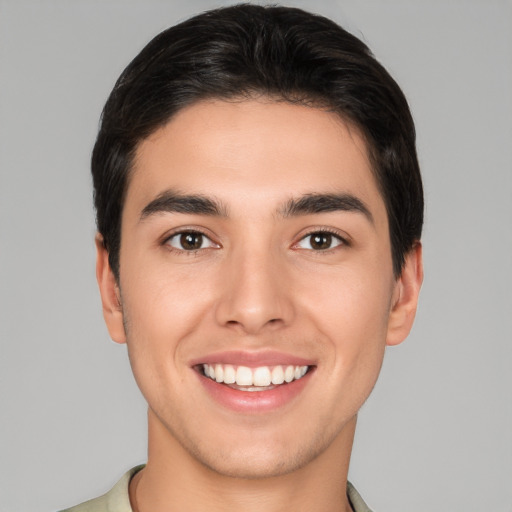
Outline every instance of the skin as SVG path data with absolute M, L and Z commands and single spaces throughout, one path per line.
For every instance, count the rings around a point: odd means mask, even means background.
M 418 242 L 407 256 L 402 274 L 397 280 L 393 274 L 387 214 L 370 167 L 366 146 L 358 130 L 335 115 L 317 109 L 263 99 L 234 102 L 212 101 L 197 103 L 179 112 L 170 122 L 139 145 L 123 211 L 119 283 L 113 276 L 100 235 L 97 239 L 97 272 L 105 318 L 112 340 L 127 344 L 134 376 L 149 405 L 149 450 L 147 467 L 132 480 L 130 492 L 133 507 L 141 512 L 220 510 L 242 506 L 244 511 L 318 510 L 323 512 L 351 510 L 344 491 L 357 414 L 377 380 L 386 345 L 399 344 L 408 334 L 413 322 L 422 276 L 421 247 Z M 305 388 L 291 401 L 271 412 L 243 414 L 218 405 L 199 383 L 201 378 L 189 362 L 226 349 L 258 353 L 275 350 L 315 362 Z M 222 204 L 221 215 L 160 211 L 142 215 L 146 206 L 167 191 L 204 196 Z M 368 211 L 354 209 L 282 215 L 289 201 L 313 194 L 343 194 L 357 199 Z M 196 252 L 184 250 L 176 233 L 192 230 L 204 233 L 203 244 Z M 324 250 L 312 245 L 311 233 L 333 233 Z

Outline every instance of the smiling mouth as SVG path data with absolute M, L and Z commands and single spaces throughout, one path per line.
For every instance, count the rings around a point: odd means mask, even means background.
M 288 384 L 302 378 L 310 371 L 312 367 L 308 366 L 287 365 L 263 366 L 252 368 L 245 366 L 237 366 L 218 363 L 220 364 L 207 364 L 199 365 L 199 371 L 206 377 L 220 384 L 224 384 L 233 389 L 246 392 L 267 391 L 274 389 L 279 386 Z

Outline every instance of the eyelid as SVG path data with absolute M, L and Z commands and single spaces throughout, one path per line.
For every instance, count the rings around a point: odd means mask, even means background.
M 175 228 L 165 234 L 160 241 L 160 245 L 166 246 L 170 250 L 176 251 L 181 253 L 185 253 L 192 254 L 202 250 L 213 248 L 220 248 L 221 244 L 215 240 L 215 237 L 206 229 L 195 226 L 181 226 L 176 228 Z M 169 241 L 173 238 L 187 233 L 197 234 L 201 235 L 206 238 L 211 242 L 212 246 L 210 247 L 203 248 L 192 250 L 179 249 L 170 245 Z
M 169 231 L 161 238 L 160 245 L 165 245 L 171 250 L 177 251 L 191 254 L 203 250 L 213 248 L 221 248 L 222 246 L 215 238 L 210 231 L 201 227 L 193 226 L 180 226 Z M 298 244 L 309 236 L 319 233 L 326 233 L 332 235 L 342 243 L 329 249 L 313 251 L 316 252 L 328 252 L 335 249 L 340 246 L 351 246 L 352 241 L 349 235 L 342 231 L 332 227 L 322 226 L 314 226 L 309 228 L 296 237 L 296 241 L 291 246 L 292 249 L 299 249 Z M 170 239 L 186 233 L 196 233 L 202 235 L 210 241 L 213 247 L 209 247 L 192 250 L 179 249 L 172 246 L 168 243 Z
M 323 252 L 328 252 L 335 249 L 341 245 L 346 247 L 351 246 L 351 238 L 344 232 L 335 228 L 324 226 L 316 226 L 307 229 L 306 232 L 301 233 L 297 238 L 297 241 L 293 243 L 292 248 L 301 249 L 298 246 L 299 243 L 309 236 L 319 233 L 326 233 L 338 239 L 341 243 L 341 244 L 331 248 L 323 250 L 319 250 L 315 251 L 312 248 L 311 251 L 320 253 Z

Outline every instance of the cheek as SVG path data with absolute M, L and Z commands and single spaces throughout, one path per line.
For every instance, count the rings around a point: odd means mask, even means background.
M 121 288 L 128 349 L 133 370 L 137 379 L 151 373 L 158 378 L 166 378 L 165 375 L 173 375 L 181 368 L 189 343 L 211 308 L 211 290 L 208 279 L 200 276 L 192 279 L 190 270 L 183 272 L 170 272 L 168 266 L 163 268 L 153 265 L 150 273 L 136 268 L 126 269 L 125 275 L 130 277 L 121 281 Z
M 189 324 L 202 308 L 208 294 L 207 281 L 197 277 L 191 278 L 191 272 L 188 268 L 183 272 L 172 271 L 169 266 L 161 265 L 151 265 L 151 271 L 144 270 L 142 266 L 138 269 L 127 269 L 126 274 L 130 276 L 126 281 L 122 281 L 122 292 L 127 298 L 126 306 L 131 325 L 139 327 L 139 331 L 155 333 L 159 331 L 170 333 L 168 329 L 172 328 L 171 333 Z
M 347 342 L 351 339 L 366 340 L 370 341 L 386 330 L 390 309 L 392 286 L 384 273 L 380 269 L 367 266 L 361 269 L 341 269 L 336 272 L 329 271 L 324 273 L 306 274 L 300 290 L 296 295 L 306 308 L 315 316 L 320 328 L 330 330 L 330 338 L 334 331 L 347 338 Z
M 148 403 L 156 410 L 160 410 L 167 402 L 174 403 L 174 395 L 168 391 L 177 388 L 182 377 L 180 370 L 180 339 L 186 335 L 185 326 L 185 319 L 187 308 L 186 302 L 173 301 L 165 282 L 161 280 L 154 282 L 147 277 L 143 280 L 132 279 L 130 283 L 126 283 L 124 292 L 127 299 L 123 304 L 123 312 L 125 320 L 128 356 L 134 377 L 140 390 Z
M 328 334 L 335 355 L 334 360 L 335 371 L 337 370 L 349 380 L 361 383 L 368 378 L 371 382 L 371 387 L 377 377 L 383 359 L 386 342 L 388 311 L 385 305 L 387 301 L 369 300 L 363 294 L 364 299 L 358 300 L 358 296 L 350 295 L 350 299 L 341 297 L 338 305 L 327 312 L 326 325 L 330 326 Z
M 391 294 L 391 286 L 388 280 L 381 277 L 383 272 L 349 272 L 341 271 L 335 278 L 331 275 L 329 279 L 322 280 L 322 286 L 313 288 L 315 291 L 308 294 L 302 293 L 305 311 L 309 311 L 309 316 L 314 319 L 316 330 L 320 332 L 327 341 L 325 348 L 332 378 L 338 381 L 340 392 L 345 393 L 349 386 L 358 403 L 364 401 L 374 385 L 381 367 L 385 349 Z M 316 284 L 320 283 L 321 279 L 317 275 Z

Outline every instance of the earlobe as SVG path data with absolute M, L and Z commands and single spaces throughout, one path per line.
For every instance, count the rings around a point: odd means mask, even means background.
M 423 279 L 422 247 L 420 242 L 417 242 L 411 250 L 407 253 L 401 275 L 396 281 L 392 307 L 390 312 L 386 344 L 390 346 L 398 344 L 405 340 L 412 327 L 416 312 L 418 301 L 419 293 Z
M 98 233 L 95 238 L 95 242 L 97 251 L 96 270 L 96 276 L 100 292 L 102 302 L 103 314 L 108 330 L 112 340 L 118 343 L 126 343 L 126 338 L 123 320 L 123 315 L 118 284 L 109 263 L 108 252 L 104 244 L 102 236 Z

